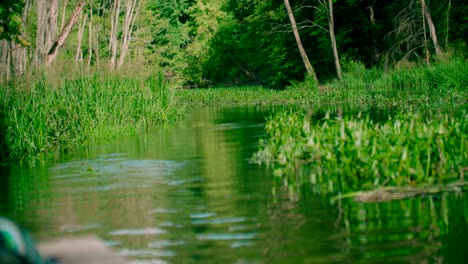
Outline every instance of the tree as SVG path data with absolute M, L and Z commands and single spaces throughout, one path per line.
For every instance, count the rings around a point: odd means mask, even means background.
M 290 20 L 292 28 L 297 44 L 302 60 L 309 76 L 311 76 L 316 83 L 318 84 L 318 80 L 316 76 L 315 71 L 311 64 L 303 47 L 297 27 L 297 25 L 290 5 L 289 0 L 284 0 L 284 3 L 287 10 L 288 16 Z
M 74 25 L 78 21 L 79 15 L 82 11 L 86 3 L 84 0 L 81 0 L 77 5 L 71 15 L 68 21 L 59 36 L 57 40 L 53 41 L 53 43 L 44 60 L 44 63 L 47 67 L 54 60 L 57 54 L 60 47 L 62 46 L 71 30 Z
M 117 36 L 119 33 L 119 23 L 121 0 L 114 0 L 111 18 L 111 27 L 109 47 L 111 51 L 111 68 L 114 69 L 119 68 L 123 65 L 124 61 L 129 49 L 129 46 L 133 31 L 134 26 L 142 0 L 126 0 L 125 5 L 125 17 L 121 32 L 121 38 L 120 49 L 118 50 L 119 46 L 117 40 L 118 40 Z M 117 60 L 117 53 L 119 53 L 119 56 Z
M 421 2 L 421 6 L 423 14 L 424 17 L 427 22 L 429 29 L 431 38 L 435 49 L 436 55 L 437 57 L 441 57 L 442 53 L 442 51 L 437 39 L 437 35 L 433 20 L 432 19 L 431 14 L 426 4 L 426 0 L 420 0 Z
M 25 0 L 3 0 L 0 4 L 0 40 L 4 39 L 8 40 L 12 40 L 20 42 L 22 41 L 18 39 L 20 37 L 21 31 L 21 25 L 23 8 L 25 4 Z
M 330 40 L 334 58 L 334 62 L 337 75 L 338 79 L 341 79 L 342 77 L 341 65 L 339 59 L 336 40 L 334 22 L 333 6 L 333 2 L 332 0 L 328 0 L 328 5 L 327 5 L 324 0 L 322 3 L 322 7 L 323 5 L 327 11 L 328 24 Z

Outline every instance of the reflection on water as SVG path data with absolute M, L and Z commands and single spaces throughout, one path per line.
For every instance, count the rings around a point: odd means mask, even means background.
M 189 118 L 179 123 L 120 140 L 111 144 L 91 147 L 75 156 L 71 161 L 43 169 L 2 168 L 0 182 L 0 211 L 27 226 L 40 239 L 70 235 L 96 234 L 104 240 L 106 244 L 135 263 L 223 262 L 238 263 L 459 263 L 468 257 L 468 252 L 461 249 L 468 237 L 467 198 L 460 194 L 438 196 L 373 204 L 363 204 L 347 201 L 332 204 L 319 197 L 307 197 L 298 202 L 272 197 L 271 172 L 248 163 L 263 132 L 264 118 L 268 111 L 253 108 L 215 109 L 206 108 L 194 111 Z

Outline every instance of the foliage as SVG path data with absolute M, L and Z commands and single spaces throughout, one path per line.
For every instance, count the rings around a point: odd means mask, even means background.
M 259 164 L 265 164 L 272 169 L 275 176 L 280 182 L 296 191 L 305 186 L 310 186 L 312 192 L 324 194 L 336 194 L 373 189 L 384 186 L 433 185 L 449 183 L 458 180 L 462 180 L 463 171 L 468 167 L 468 115 L 465 111 L 459 116 L 429 113 L 428 115 L 421 112 L 400 112 L 383 122 L 372 121 L 369 116 L 351 116 L 332 118 L 328 115 L 323 120 L 316 120 L 300 112 L 281 112 L 267 121 L 265 139 L 260 141 L 260 149 L 252 159 Z
M 24 4 L 24 0 L 7 0 L 0 3 L 0 39 L 13 40 L 17 41 L 19 36 L 21 32 L 21 25 L 22 21 L 21 17 Z
M 13 83 L 0 91 L 1 144 L 3 152 L 1 157 L 2 161 L 25 162 L 33 164 L 37 161 L 46 161 L 55 155 L 86 144 L 89 140 L 95 140 L 123 134 L 175 119 L 183 108 L 173 106 L 172 93 L 167 89 L 167 84 L 161 74 L 144 79 L 138 76 L 105 76 L 96 74 L 73 77 L 65 77 L 58 82 L 51 83 L 47 75 L 29 83 Z

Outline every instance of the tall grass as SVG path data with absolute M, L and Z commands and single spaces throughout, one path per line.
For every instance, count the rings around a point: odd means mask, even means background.
M 409 64 L 405 67 L 400 67 L 389 71 L 385 71 L 373 68 L 368 70 L 361 63 L 352 63 L 352 65 L 344 75 L 343 80 L 333 82 L 329 85 L 334 89 L 343 90 L 355 90 L 379 92 L 396 92 L 401 91 L 405 92 L 426 91 L 434 92 L 439 91 L 444 92 L 453 89 L 462 89 L 466 90 L 468 86 L 468 62 L 461 58 L 455 57 L 447 61 L 440 61 L 431 66 L 422 65 L 418 66 Z
M 181 103 L 194 106 L 213 105 L 219 106 L 230 105 L 273 105 L 296 104 L 314 107 L 328 105 L 345 104 L 364 105 L 375 105 L 379 108 L 401 108 L 426 106 L 448 104 L 466 104 L 468 96 L 468 64 L 464 59 L 456 58 L 446 62 L 439 62 L 431 66 L 417 66 L 411 65 L 388 71 L 374 68 L 369 70 L 361 64 L 356 62 L 348 63 L 347 72 L 343 75 L 343 79 L 330 82 L 317 87 L 312 79 L 307 79 L 302 82 L 295 82 L 283 90 L 271 90 L 261 87 L 218 88 L 190 90 L 180 90 L 176 92 L 176 99 Z
M 101 139 L 123 134 L 138 130 L 176 118 L 182 109 L 174 104 L 166 82 L 161 74 L 144 78 L 137 76 L 125 76 L 94 74 L 60 77 L 48 77 L 44 72 L 39 78 L 30 82 L 13 82 L 0 90 L 0 107 L 1 157 L 2 163 L 8 161 L 34 164 L 38 161 L 45 161 L 61 152 L 65 152 L 85 144 L 91 140 Z

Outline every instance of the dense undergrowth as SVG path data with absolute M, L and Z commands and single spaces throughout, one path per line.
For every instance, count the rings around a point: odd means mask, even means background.
M 299 190 L 305 185 L 310 185 L 312 192 L 324 194 L 338 194 L 360 190 L 369 190 L 386 186 L 424 186 L 449 183 L 463 179 L 464 171 L 468 169 L 468 116 L 466 112 L 456 117 L 440 114 L 425 114 L 417 112 L 401 112 L 383 122 L 374 122 L 367 116 L 329 118 L 329 114 L 323 119 L 315 120 L 301 112 L 281 112 L 268 120 L 266 127 L 266 138 L 260 142 L 260 151 L 254 155 L 253 160 L 258 163 L 273 168 L 275 176 L 287 186 L 295 191 Z
M 49 161 L 62 153 L 83 145 L 92 140 L 99 140 L 124 134 L 174 119 L 179 115 L 182 110 L 181 106 L 175 107 L 167 82 L 159 75 L 143 78 L 139 76 L 127 76 L 95 74 L 61 77 L 42 75 L 34 81 L 21 81 L 11 82 L 0 90 L 0 128 L 1 162 L 17 162 L 32 165 Z
M 176 99 L 181 103 L 193 106 L 222 106 L 241 105 L 246 106 L 253 105 L 264 106 L 290 104 L 296 104 L 305 106 L 322 107 L 339 104 L 339 105 L 348 104 L 366 107 L 391 108 L 425 107 L 430 108 L 438 105 L 445 106 L 464 104 L 468 102 L 468 64 L 464 59 L 456 58 L 448 62 L 441 62 L 431 66 L 417 66 L 387 71 L 376 69 L 366 69 L 361 63 L 351 63 L 342 80 L 332 82 L 316 87 L 312 80 L 292 84 L 284 90 L 272 90 L 259 86 L 253 87 L 217 88 L 190 90 L 177 90 Z
M 266 135 L 260 144 L 260 149 L 252 158 L 256 163 L 264 164 L 273 169 L 274 174 L 283 187 L 287 187 L 294 197 L 305 190 L 327 195 L 338 195 L 342 197 L 352 197 L 359 194 L 359 199 L 393 199 L 454 189 L 454 181 L 459 186 L 467 184 L 464 176 L 468 171 L 468 116 L 467 112 L 468 94 L 468 63 L 458 58 L 449 62 L 441 63 L 431 66 L 409 68 L 386 72 L 365 69 L 359 65 L 355 65 L 354 70 L 344 76 L 344 80 L 334 82 L 327 85 L 332 97 L 341 98 L 341 91 L 347 91 L 350 100 L 358 103 L 367 97 L 368 105 L 373 104 L 375 110 L 386 113 L 386 118 L 376 117 L 371 113 L 362 117 L 359 111 L 357 116 L 351 112 L 345 113 L 344 117 L 312 120 L 306 111 L 300 110 L 279 113 L 268 120 L 266 127 Z M 416 186 L 420 189 L 397 189 L 403 186 Z M 361 195 L 363 190 L 380 190 L 375 192 Z M 304 86 L 308 83 L 300 83 L 295 86 Z M 359 110 L 369 112 L 367 107 Z M 312 104 L 310 108 L 317 109 Z

